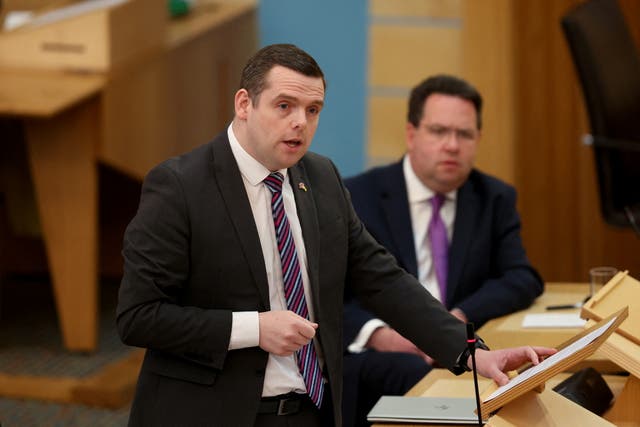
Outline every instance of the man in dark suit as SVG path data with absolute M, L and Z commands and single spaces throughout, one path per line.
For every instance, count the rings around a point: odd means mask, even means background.
M 323 74 L 314 59 L 294 45 L 270 45 L 257 52 L 245 66 L 234 102 L 235 116 L 230 126 L 210 143 L 154 167 L 144 180 L 139 209 L 125 233 L 123 254 L 126 262 L 117 309 L 117 326 L 124 343 L 147 348 L 128 423 L 137 426 L 230 426 L 341 425 L 342 373 L 342 320 L 343 292 L 347 285 L 363 304 L 455 373 L 469 368 L 470 358 L 466 346 L 464 325 L 446 311 L 412 276 L 400 269 L 391 255 L 370 236 L 355 214 L 336 168 L 328 159 L 308 152 L 324 101 L 325 83 Z M 512 349 L 475 352 L 479 373 L 506 384 L 505 371 L 553 353 L 554 349 L 523 347 Z
M 520 237 L 520 221 L 516 209 L 516 193 L 513 187 L 473 168 L 476 150 L 481 134 L 482 99 L 478 91 L 467 82 L 452 76 L 440 75 L 426 79 L 412 90 L 409 101 L 406 134 L 407 153 L 400 162 L 376 168 L 345 181 L 357 213 L 371 235 L 394 255 L 401 267 L 419 279 L 422 285 L 455 316 L 464 322 L 473 322 L 478 329 L 488 320 L 528 307 L 543 290 L 542 280 L 527 259 Z M 429 371 L 432 360 L 411 341 L 378 319 L 354 300 L 345 305 L 345 378 L 355 378 L 345 386 L 345 425 L 366 425 L 366 413 L 382 394 L 403 394 Z M 442 200 L 437 209 L 446 237 L 443 265 L 444 274 L 440 275 L 432 233 L 435 208 L 432 201 L 438 194 Z

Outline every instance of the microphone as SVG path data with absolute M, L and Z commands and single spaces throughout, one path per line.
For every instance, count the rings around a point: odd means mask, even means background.
M 483 426 L 481 411 L 479 389 L 477 375 L 475 355 L 476 344 L 476 340 L 474 330 L 474 324 L 470 322 L 466 324 L 467 338 L 467 344 L 469 352 L 471 356 L 472 362 L 472 366 L 474 385 L 478 419 L 478 426 Z

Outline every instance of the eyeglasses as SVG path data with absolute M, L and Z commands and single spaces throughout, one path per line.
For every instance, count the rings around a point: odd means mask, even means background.
M 428 135 L 434 139 L 438 141 L 446 140 L 450 138 L 455 135 L 456 140 L 463 142 L 471 142 L 477 139 L 479 133 L 474 129 L 460 129 L 437 125 L 425 125 L 425 129 Z

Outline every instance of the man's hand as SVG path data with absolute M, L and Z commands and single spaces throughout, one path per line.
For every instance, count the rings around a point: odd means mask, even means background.
M 492 379 L 501 386 L 507 383 L 509 379 L 506 373 L 519 367 L 528 362 L 530 362 L 536 365 L 545 358 L 557 352 L 556 348 L 536 347 L 525 346 L 525 347 L 510 348 L 491 351 L 477 349 L 475 353 L 477 370 L 480 375 Z M 469 357 L 468 366 L 471 367 L 471 357 Z
M 373 332 L 366 346 L 380 352 L 400 352 L 416 354 L 423 358 L 428 364 L 432 364 L 434 360 L 419 349 L 410 341 L 405 338 L 395 330 L 389 327 L 380 327 Z
M 312 340 L 315 335 L 318 324 L 310 321 L 302 317 L 291 311 L 283 311 L 269 311 L 259 313 L 259 346 L 264 350 L 279 356 L 287 356 L 291 355 Z

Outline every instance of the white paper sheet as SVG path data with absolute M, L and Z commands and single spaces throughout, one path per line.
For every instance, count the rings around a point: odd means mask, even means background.
M 6 31 L 27 25 L 31 27 L 38 27 L 94 11 L 111 7 L 127 2 L 128 0 L 87 0 L 58 8 L 39 15 L 35 13 L 28 15 L 20 15 L 21 19 L 18 26 L 14 21 L 9 28 L 4 27 Z
M 522 324 L 522 328 L 582 328 L 586 324 L 586 320 L 580 318 L 579 312 L 573 313 L 534 313 L 525 315 Z

